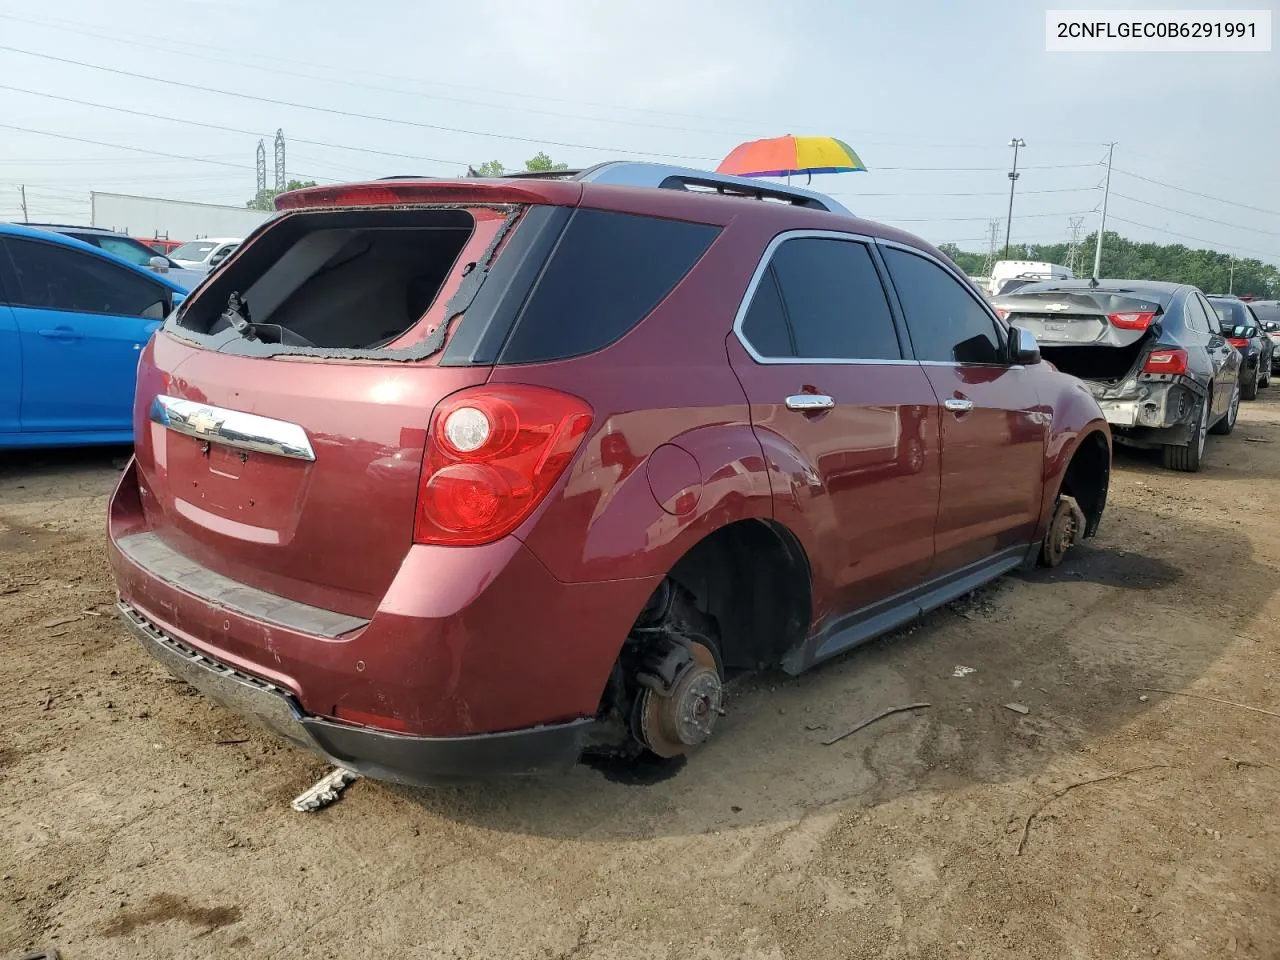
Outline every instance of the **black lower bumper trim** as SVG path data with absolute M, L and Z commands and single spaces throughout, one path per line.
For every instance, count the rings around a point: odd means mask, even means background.
M 530 776 L 565 771 L 576 763 L 596 721 L 589 718 L 504 732 L 451 737 L 420 737 L 343 724 L 304 714 L 294 698 L 280 687 L 230 667 L 174 639 L 123 600 L 117 606 L 123 622 L 148 653 L 173 674 L 231 710 L 251 717 L 295 744 L 314 751 L 334 763 L 375 779 L 421 786 L 439 786 L 514 776 Z

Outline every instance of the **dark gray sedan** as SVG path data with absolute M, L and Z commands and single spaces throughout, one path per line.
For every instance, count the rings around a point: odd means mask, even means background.
M 1216 314 L 1197 287 L 1172 283 L 1118 280 L 1057 280 L 1028 284 L 1010 295 L 992 298 L 992 306 L 1011 323 L 1029 329 L 1040 343 L 1042 357 L 1064 372 L 1079 377 L 1093 393 L 1112 428 L 1115 442 L 1143 448 L 1161 449 L 1166 468 L 1192 472 L 1200 470 L 1208 431 L 1227 435 L 1234 429 L 1241 396 L 1239 374 L 1241 355 L 1221 334 Z

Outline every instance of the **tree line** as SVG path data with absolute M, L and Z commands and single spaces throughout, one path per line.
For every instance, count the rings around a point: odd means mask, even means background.
M 1104 237 L 1100 274 L 1101 278 L 1168 281 L 1193 285 L 1207 293 L 1225 293 L 1229 290 L 1237 294 L 1269 298 L 1280 297 L 1280 268 L 1256 259 L 1234 258 L 1228 254 L 1206 249 L 1195 249 L 1179 244 L 1140 243 L 1107 230 Z M 1070 255 L 1070 245 L 1066 243 L 1024 245 L 1009 254 L 1011 258 L 1066 264 Z M 985 254 L 963 251 L 953 244 L 942 244 L 939 249 L 970 275 L 981 275 L 987 258 Z M 1091 276 L 1096 237 L 1095 233 L 1081 241 L 1077 257 L 1082 266 L 1075 271 L 1078 276 Z

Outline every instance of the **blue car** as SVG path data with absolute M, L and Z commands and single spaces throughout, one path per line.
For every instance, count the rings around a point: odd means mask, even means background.
M 188 293 L 180 284 L 76 239 L 11 224 L 0 224 L 0 448 L 132 443 L 132 408 L 139 354 L 170 311 Z

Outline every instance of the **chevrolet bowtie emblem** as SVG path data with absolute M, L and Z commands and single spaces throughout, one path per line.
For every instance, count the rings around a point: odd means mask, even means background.
M 203 435 L 216 431 L 221 425 L 221 421 L 212 415 L 210 411 L 206 409 L 199 411 L 188 419 L 188 423 L 198 434 Z

